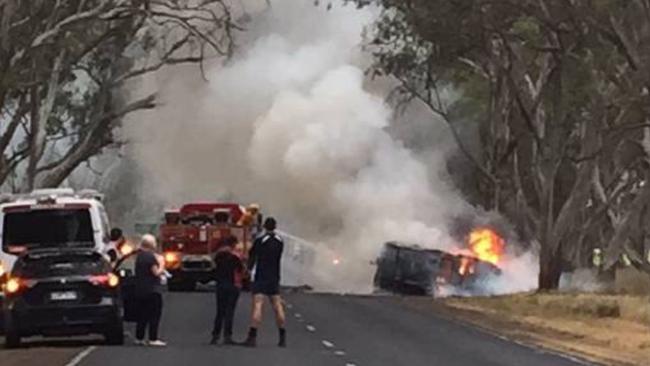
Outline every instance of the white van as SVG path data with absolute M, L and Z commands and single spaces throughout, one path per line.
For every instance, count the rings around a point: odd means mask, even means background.
M 34 191 L 30 194 L 5 196 L 0 198 L 0 256 L 1 266 L 6 272 L 11 269 L 17 256 L 26 251 L 44 249 L 71 248 L 80 248 L 91 249 L 104 254 L 108 251 L 110 244 L 109 236 L 110 228 L 108 217 L 102 203 L 102 197 L 97 191 L 87 190 L 76 192 L 70 189 L 46 189 Z

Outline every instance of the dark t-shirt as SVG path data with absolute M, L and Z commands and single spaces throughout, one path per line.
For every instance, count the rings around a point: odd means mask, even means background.
M 278 283 L 280 280 L 280 266 L 284 243 L 281 237 L 277 234 L 273 232 L 269 232 L 257 238 L 254 243 L 249 256 L 249 269 L 255 267 L 255 282 L 269 282 Z
M 151 268 L 155 266 L 159 265 L 158 261 L 154 253 L 143 250 L 137 254 L 135 266 L 135 285 L 136 295 L 141 296 L 145 296 L 154 293 L 158 293 L 162 292 L 161 278 L 153 274 Z
M 226 250 L 218 252 L 215 257 L 215 279 L 219 286 L 233 287 L 238 285 L 235 280 L 237 274 L 243 271 L 243 265 L 240 258 L 231 252 Z

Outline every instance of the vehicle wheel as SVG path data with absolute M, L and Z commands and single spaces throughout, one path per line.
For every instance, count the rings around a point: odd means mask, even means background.
M 13 348 L 17 348 L 21 346 L 21 336 L 8 316 L 5 320 L 5 348 L 11 349 Z
M 105 334 L 106 343 L 109 345 L 124 345 L 124 333 L 123 324 L 120 322 L 119 324 L 112 327 Z
M 183 285 L 183 291 L 192 291 L 196 290 L 197 283 L 193 281 L 186 281 Z

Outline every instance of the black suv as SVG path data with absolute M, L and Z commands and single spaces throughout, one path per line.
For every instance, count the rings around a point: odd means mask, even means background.
M 5 344 L 7 348 L 18 347 L 22 338 L 36 335 L 57 336 L 100 334 L 105 336 L 107 343 L 120 346 L 124 341 L 122 311 L 122 300 L 120 294 L 120 278 L 114 274 L 108 261 L 101 254 L 91 251 L 80 250 L 27 252 L 17 260 L 4 285 L 5 299 L 3 306 L 6 339 Z

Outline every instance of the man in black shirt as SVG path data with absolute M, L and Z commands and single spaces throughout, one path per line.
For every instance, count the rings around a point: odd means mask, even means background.
M 256 239 L 249 254 L 249 260 L 248 267 L 250 270 L 255 269 L 254 281 L 252 286 L 253 298 L 253 306 L 251 326 L 249 332 L 248 337 L 244 343 L 246 346 L 255 347 L 256 345 L 257 330 L 261 323 L 262 319 L 262 310 L 264 297 L 268 297 L 273 306 L 279 331 L 279 342 L 278 344 L 281 348 L 286 346 L 285 314 L 282 300 L 279 291 L 280 282 L 281 260 L 284 245 L 283 240 L 275 231 L 276 227 L 276 222 L 274 218 L 270 217 L 265 220 L 264 225 L 265 233 Z
M 211 344 L 216 345 L 219 341 L 222 329 L 224 327 L 224 344 L 231 345 L 235 343 L 232 339 L 234 314 L 240 293 L 242 273 L 244 268 L 240 258 L 232 251 L 238 240 L 233 236 L 227 236 L 222 242 L 215 257 L 215 279 L 217 283 L 216 291 L 217 305 L 217 311 L 214 323 L 212 334 Z

